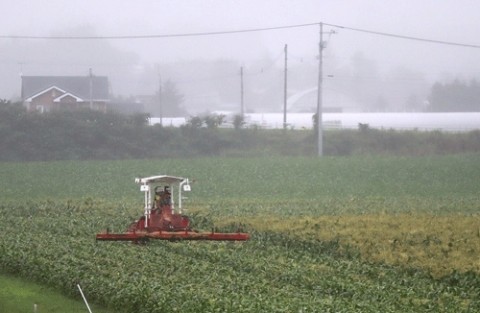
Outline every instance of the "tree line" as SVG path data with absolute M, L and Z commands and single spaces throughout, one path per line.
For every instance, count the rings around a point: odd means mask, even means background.
M 2 100 L 0 104 L 0 161 L 32 161 L 114 159 L 168 158 L 208 156 L 233 156 L 238 157 L 282 155 L 295 156 L 316 156 L 316 130 L 269 130 L 256 127 L 245 127 L 243 120 L 237 116 L 233 128 L 221 128 L 224 119 L 220 116 L 191 117 L 185 125 L 177 128 L 158 125 L 149 126 L 147 114 L 125 115 L 113 112 L 103 113 L 89 110 L 73 111 L 56 111 L 39 114 L 27 112 L 20 103 L 15 104 Z M 480 130 L 467 133 L 454 133 L 382 130 L 371 129 L 361 124 L 358 130 L 333 130 L 324 132 L 324 154 L 329 156 L 361 155 L 370 154 L 411 155 L 446 154 L 480 151 Z
M 447 83 L 436 83 L 432 86 L 430 95 L 428 100 L 429 102 L 428 110 L 434 112 L 476 112 L 480 111 L 480 84 L 476 80 L 472 80 L 469 82 L 463 82 L 459 80 L 454 80 L 453 82 Z
M 266 137 L 258 136 L 259 130 L 239 131 L 244 123 L 242 119 L 234 119 L 234 129 L 218 129 L 224 121 L 224 116 L 191 117 L 186 124 L 178 128 L 158 125 L 150 126 L 148 114 L 140 113 L 127 115 L 111 111 L 104 113 L 91 110 L 60 110 L 43 113 L 27 112 L 21 104 L 2 100 L 0 104 L 0 161 L 33 161 L 148 158 L 188 157 L 218 155 L 240 151 L 261 149 L 265 145 Z

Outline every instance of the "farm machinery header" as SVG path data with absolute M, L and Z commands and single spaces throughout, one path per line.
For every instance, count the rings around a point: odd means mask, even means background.
M 151 239 L 166 240 L 196 240 L 231 241 L 244 241 L 249 239 L 249 234 L 241 232 L 230 233 L 208 232 L 201 232 L 191 229 L 189 216 L 182 214 L 182 192 L 192 191 L 188 178 L 164 175 L 141 178 L 136 178 L 135 182 L 140 185 L 140 191 L 144 192 L 144 213 L 139 219 L 131 223 L 125 233 L 111 233 L 108 231 L 96 235 L 96 241 L 120 241 L 145 242 Z M 177 195 L 178 202 L 174 201 L 175 192 Z

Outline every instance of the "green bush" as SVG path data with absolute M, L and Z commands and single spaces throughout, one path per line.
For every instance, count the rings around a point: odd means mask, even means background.
M 80 111 L 60 111 L 43 114 L 27 113 L 20 105 L 4 104 L 0 106 L 0 161 L 44 161 L 55 160 L 124 159 L 163 158 L 222 155 L 223 156 L 263 156 L 267 155 L 288 156 L 315 156 L 317 149 L 316 134 L 311 130 L 267 130 L 256 127 L 245 128 L 238 125 L 234 128 L 219 128 L 224 116 L 192 117 L 186 125 L 178 128 L 147 125 L 145 115 L 140 114 L 129 116 L 113 113 L 102 113 L 88 110 Z M 383 130 L 372 129 L 364 125 L 358 130 L 330 130 L 324 132 L 324 155 L 338 156 L 357 155 L 417 155 L 450 154 L 480 151 L 480 130 L 466 133 L 455 133 Z

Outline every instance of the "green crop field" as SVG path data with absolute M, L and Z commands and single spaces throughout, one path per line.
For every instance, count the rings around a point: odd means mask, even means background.
M 480 214 L 480 154 L 409 158 L 399 157 L 304 158 L 300 157 L 250 158 L 210 158 L 151 160 L 14 163 L 0 163 L 0 271 L 47 286 L 67 295 L 78 298 L 76 284 L 80 283 L 89 300 L 117 312 L 376 312 L 476 312 L 480 310 Z M 252 236 L 250 241 L 242 243 L 188 242 L 168 242 L 156 241 L 144 246 L 118 242 L 95 242 L 94 235 L 107 227 L 122 232 L 130 222 L 141 215 L 143 199 L 133 178 L 157 174 L 184 176 L 195 180 L 185 205 L 196 227 L 208 229 L 214 226 L 227 231 L 241 224 Z

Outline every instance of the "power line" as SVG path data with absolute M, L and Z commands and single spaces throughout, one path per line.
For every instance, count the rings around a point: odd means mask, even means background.
M 102 40 L 106 39 L 113 40 L 138 39 L 159 39 L 166 38 L 189 37 L 209 36 L 218 35 L 223 35 L 254 32 L 267 31 L 315 26 L 319 26 L 321 23 L 307 23 L 301 24 L 261 28 L 256 28 L 225 31 L 201 32 L 170 34 L 135 35 L 103 36 L 43 36 L 21 35 L 0 35 L 0 39 L 32 39 L 55 40 Z M 350 27 L 342 25 L 326 23 L 322 24 L 332 27 L 354 31 L 395 38 L 409 40 L 438 44 L 480 49 L 480 45 L 462 43 L 423 38 L 396 34 L 359 28 Z
M 360 32 L 383 36 L 391 37 L 396 38 L 410 40 L 425 42 L 439 44 L 447 45 L 464 47 L 473 48 L 480 48 L 480 45 L 468 44 L 461 43 L 429 39 L 417 37 L 408 36 L 389 33 L 377 31 L 368 30 L 364 29 L 349 27 L 340 25 L 323 23 L 326 25 L 333 27 L 350 30 Z
M 132 35 L 110 36 L 44 36 L 0 35 L 0 38 L 7 39 L 35 39 L 58 40 L 87 40 L 110 39 L 149 39 L 164 38 L 187 37 L 209 36 L 214 35 L 222 35 L 239 33 L 243 33 L 265 31 L 285 29 L 294 28 L 314 26 L 320 23 L 309 23 L 307 24 L 300 24 L 294 25 L 282 26 L 263 28 L 257 28 L 225 31 L 207 32 L 186 33 L 172 34 L 144 35 Z

